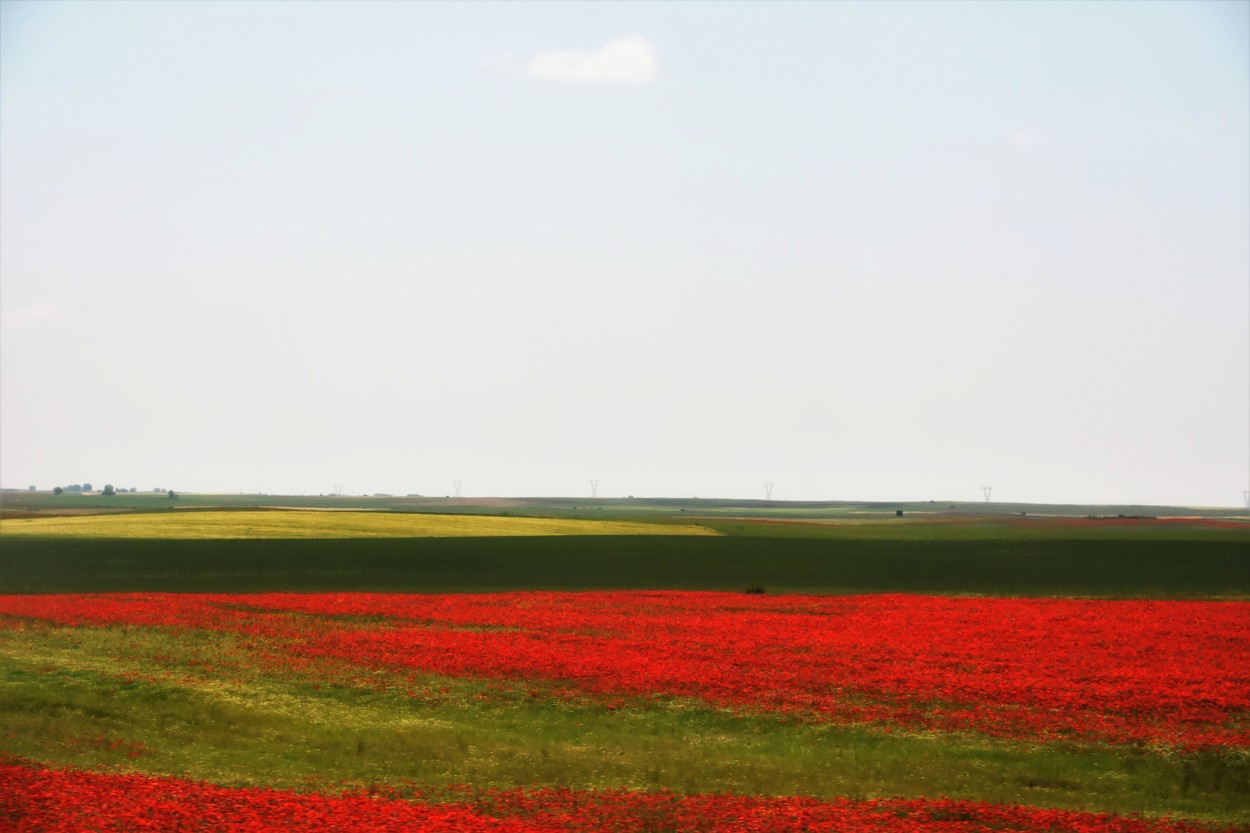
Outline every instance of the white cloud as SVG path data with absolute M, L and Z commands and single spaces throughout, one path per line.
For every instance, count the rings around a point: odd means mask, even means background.
M 596 51 L 554 51 L 540 53 L 534 57 L 529 66 L 530 74 L 540 78 L 568 83 L 594 83 L 637 84 L 653 82 L 656 78 L 657 66 L 654 50 L 648 41 L 639 36 L 613 39 Z
M 1025 149 L 1033 149 L 1043 147 L 1050 143 L 1049 137 L 1041 133 L 1030 130 L 1023 130 L 1016 133 L 1013 139 L 1013 143 L 1018 147 Z

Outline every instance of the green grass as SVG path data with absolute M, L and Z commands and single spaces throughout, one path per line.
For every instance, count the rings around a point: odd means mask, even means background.
M 167 634 L 133 628 L 63 629 L 0 632 L 0 750 L 37 760 L 81 767 L 118 765 L 147 773 L 184 775 L 221 783 L 307 787 L 309 782 L 471 784 L 480 787 L 554 785 L 588 789 L 668 787 L 677 791 L 857 797 L 940 795 L 1110 812 L 1145 812 L 1221 821 L 1245 819 L 1250 811 L 1250 758 L 1243 753 L 1173 756 L 1123 748 L 1039 746 L 949 735 L 901 734 L 721 711 L 686 702 L 634 702 L 615 709 L 596 702 L 534 697 L 522 686 L 492 687 L 478 681 L 426 678 L 416 681 L 417 694 L 346 686 L 314 686 L 309 677 L 258 672 L 228 637 Z M 228 659 L 209 671 L 203 663 L 225 655 Z

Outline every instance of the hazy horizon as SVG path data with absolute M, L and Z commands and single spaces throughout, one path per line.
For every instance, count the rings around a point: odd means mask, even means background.
M 442 493 L 412 494 L 329 492 L 271 493 L 151 489 L 138 488 L 132 493 L 119 484 L 110 484 L 116 487 L 119 495 L 149 496 L 174 491 L 180 501 L 193 500 L 197 497 L 236 498 L 311 498 L 340 499 L 353 503 L 366 499 L 395 503 L 403 501 L 438 501 L 469 507 L 496 506 L 503 508 L 529 501 L 571 501 L 585 504 L 582 508 L 614 501 L 645 501 L 685 502 L 702 501 L 739 504 L 761 503 L 770 504 L 879 504 L 883 507 L 905 507 L 913 504 L 932 505 L 935 513 L 954 508 L 970 512 L 979 506 L 987 507 L 987 514 L 995 514 L 994 509 L 1005 506 L 1039 506 L 1122 509 L 1127 508 L 1159 508 L 1186 509 L 1205 512 L 1226 510 L 1234 514 L 1244 514 L 1250 506 L 1229 504 L 1206 505 L 1177 503 L 1079 503 L 1068 501 L 985 500 L 962 497 L 872 499 L 842 498 L 813 498 L 801 499 L 767 498 L 763 489 L 759 495 L 688 496 L 655 494 L 608 495 L 585 493 L 547 494 L 485 495 Z M 95 488 L 80 495 L 92 498 L 101 496 L 102 485 L 89 481 Z M 226 512 L 237 508 L 246 509 L 248 504 L 211 504 Z M 2 486 L 0 492 L 31 494 L 30 489 Z M 265 504 L 271 509 L 287 508 L 323 511 L 326 507 L 280 507 Z M 348 511 L 359 508 L 353 505 L 335 511 Z M 50 492 L 50 488 L 39 488 L 36 492 Z M 925 512 L 918 512 L 913 517 L 921 517 Z M 203 508 L 189 505 L 185 508 Z M 66 492 L 72 496 L 80 493 Z
M 186 492 L 434 495 L 517 496 L 598 494 L 762 498 L 769 481 L 776 500 L 981 500 L 984 485 L 1002 502 L 1238 507 L 1250 485 L 1250 2 L 1060 3 L 181 3 L 0 1 L 0 484 L 12 490 L 84 483 Z

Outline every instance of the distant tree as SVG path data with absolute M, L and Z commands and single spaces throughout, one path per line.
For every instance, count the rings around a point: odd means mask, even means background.
M 88 483 L 83 483 L 81 489 L 84 492 L 89 492 L 93 490 L 92 484 Z
M 32 492 L 37 491 L 37 489 L 35 485 L 31 485 L 28 487 L 28 491 Z
M 129 489 L 129 493 L 136 493 L 136 491 L 137 491 L 135 487 L 130 487 Z
M 106 484 L 103 489 L 102 496 L 115 496 L 115 490 L 112 484 Z
M 65 487 L 65 491 L 74 492 L 82 492 L 83 490 L 82 486 L 78 484 L 73 484 Z
M 170 499 L 177 499 L 178 497 L 174 490 L 170 489 L 172 490 L 168 490 L 167 497 Z
M 58 486 L 53 488 L 53 495 L 59 495 L 63 494 L 64 490 L 62 487 Z

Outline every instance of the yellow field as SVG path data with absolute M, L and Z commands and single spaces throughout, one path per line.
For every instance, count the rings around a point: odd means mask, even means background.
M 329 512 L 290 510 L 268 511 L 225 511 L 173 511 L 161 513 L 10 519 L 0 521 L 0 534 L 60 537 L 188 539 L 307 538 L 386 538 L 604 535 L 717 535 L 713 530 L 695 525 L 675 525 L 633 522 L 464 515 L 400 514 L 373 512 Z

